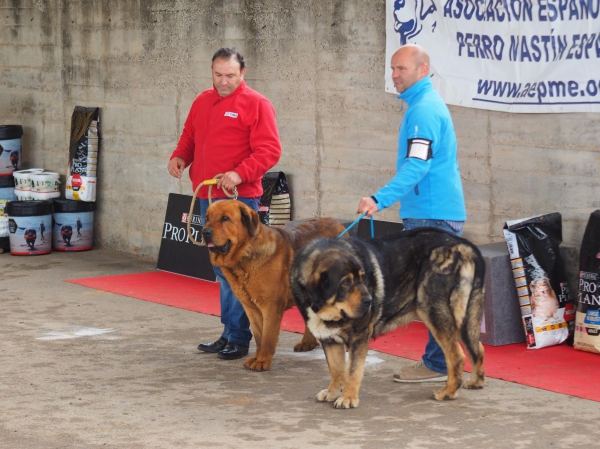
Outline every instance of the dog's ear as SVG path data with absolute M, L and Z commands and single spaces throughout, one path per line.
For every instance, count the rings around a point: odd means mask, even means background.
M 550 281 L 550 279 L 546 276 L 545 275 L 542 279 L 542 282 L 547 286 L 551 288 Z
M 310 295 L 312 299 L 312 307 L 315 312 L 321 309 L 324 305 L 326 300 L 329 296 L 329 291 L 331 286 L 331 282 L 328 271 L 322 271 L 307 283 L 307 290 Z
M 313 300 L 313 309 L 315 312 L 321 309 L 329 298 L 334 295 L 337 289 L 337 284 L 335 284 L 335 280 L 331 278 L 328 270 L 320 272 L 319 276 L 307 285 L 307 289 Z
M 327 297 L 327 293 L 329 289 L 331 282 L 328 271 L 322 271 L 320 275 L 318 283 L 319 287 L 319 290 L 324 297 Z
M 307 281 L 306 285 L 306 289 L 311 296 L 313 297 L 317 294 L 320 287 L 319 285 L 320 283 L 320 276 L 313 272 Z
M 240 205 L 241 219 L 243 225 L 247 230 L 250 236 L 251 237 L 255 237 L 256 233 L 259 223 L 259 217 L 257 213 L 252 209 L 244 204 L 245 205 Z

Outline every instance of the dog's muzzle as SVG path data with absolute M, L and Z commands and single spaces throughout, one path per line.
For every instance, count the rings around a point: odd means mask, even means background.
M 204 240 L 207 244 L 212 240 L 212 236 L 213 234 L 211 229 L 207 228 L 203 228 L 202 231 L 202 235 Z
M 203 238 L 205 243 L 207 247 L 211 252 L 221 254 L 228 254 L 230 247 L 230 241 L 228 240 L 226 244 L 221 246 L 217 246 L 212 243 L 213 233 L 210 228 L 204 228 L 202 231 Z
M 228 253 L 230 248 L 230 243 L 228 240 L 225 245 L 221 246 L 215 246 L 215 245 L 211 243 L 207 243 L 207 246 L 210 251 L 216 253 L 222 254 L 224 255 Z
M 369 295 L 361 300 L 360 312 L 362 316 L 363 315 L 367 314 L 370 310 L 373 302 L 372 297 Z

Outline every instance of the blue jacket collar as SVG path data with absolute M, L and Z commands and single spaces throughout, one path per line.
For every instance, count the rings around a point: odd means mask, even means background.
M 426 77 L 420 80 L 404 92 L 398 95 L 398 99 L 399 98 L 407 102 L 409 106 L 413 102 L 419 98 L 420 98 L 422 94 L 433 89 L 432 81 L 430 76 L 426 76 Z

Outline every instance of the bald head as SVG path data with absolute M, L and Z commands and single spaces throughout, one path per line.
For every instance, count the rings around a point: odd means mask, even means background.
M 415 44 L 406 44 L 396 51 L 395 55 L 405 55 L 413 60 L 416 65 L 418 66 L 426 64 L 429 69 L 430 61 L 429 56 L 425 49 L 419 45 Z
M 408 44 L 403 46 L 395 52 L 391 59 L 392 79 L 397 90 L 400 94 L 404 92 L 417 82 L 429 75 L 430 60 L 428 54 L 421 46 L 414 44 Z

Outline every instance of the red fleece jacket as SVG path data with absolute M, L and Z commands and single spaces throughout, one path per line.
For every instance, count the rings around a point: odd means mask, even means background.
M 186 167 L 192 164 L 189 171 L 194 190 L 202 181 L 214 178 L 215 175 L 233 170 L 237 172 L 243 180 L 237 187 L 239 197 L 260 197 L 263 192 L 261 180 L 264 174 L 280 161 L 281 147 L 273 106 L 264 96 L 250 88 L 242 81 L 235 91 L 225 97 L 221 97 L 214 87 L 204 91 L 194 100 L 177 147 L 173 153 L 171 159 L 178 156 L 184 159 Z M 226 197 L 222 190 L 212 187 L 212 198 L 222 198 Z M 203 186 L 199 191 L 198 197 L 208 199 L 208 186 Z

